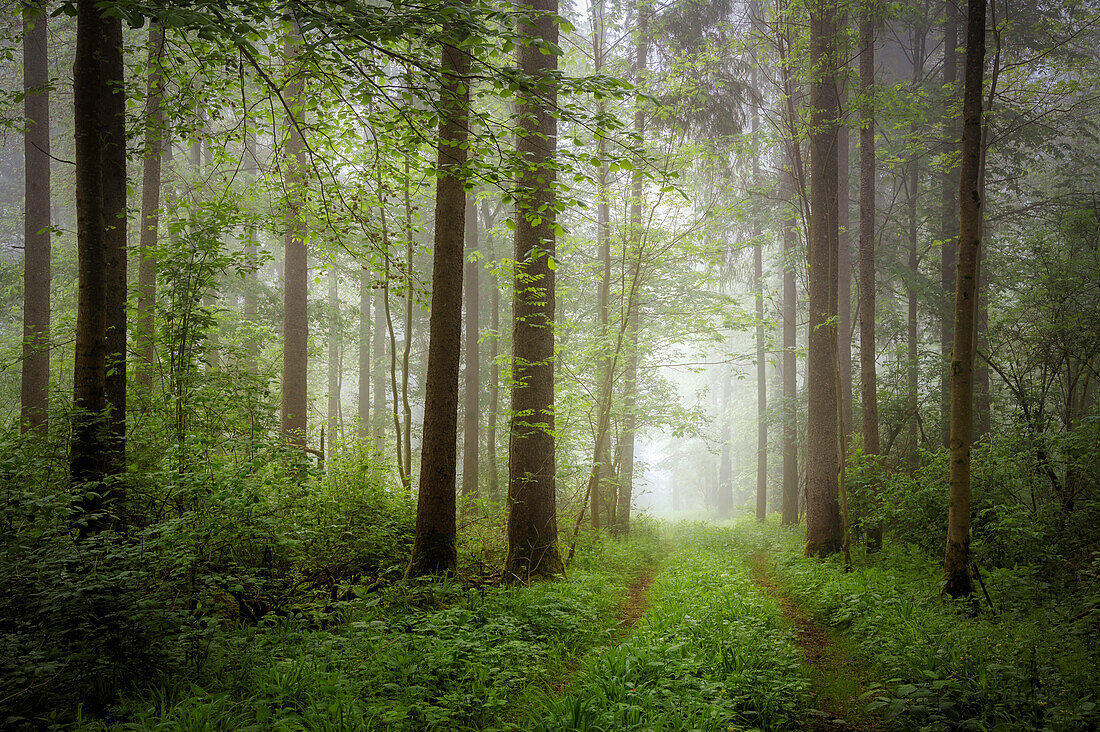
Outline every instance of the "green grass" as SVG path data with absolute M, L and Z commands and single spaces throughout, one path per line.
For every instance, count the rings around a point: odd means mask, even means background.
M 1056 599 L 1041 604 L 1012 604 L 1008 597 L 1020 593 L 1020 580 L 1003 573 L 986 577 L 997 614 L 986 611 L 972 618 L 969 607 L 941 599 L 939 562 L 908 546 L 887 545 L 883 553 L 871 556 L 854 551 L 854 572 L 845 572 L 839 560 L 820 562 L 803 558 L 801 532 L 787 532 L 771 522 L 764 527 L 745 521 L 734 529 L 743 556 L 759 550 L 772 554 L 771 572 L 802 609 L 844 636 L 855 655 L 865 662 L 869 675 L 880 679 L 876 700 L 866 699 L 867 705 L 887 718 L 890 729 L 1050 730 L 1054 732 L 1093 729 L 1100 723 L 1096 701 L 1100 693 L 1097 644 L 1088 622 L 1073 622 L 1057 609 Z
M 596 730 L 799 729 L 807 685 L 790 629 L 775 604 L 763 596 L 753 584 L 746 567 L 734 551 L 728 530 L 697 525 L 672 527 L 670 538 L 676 548 L 651 586 L 649 609 L 623 643 L 586 660 L 578 679 L 565 696 L 549 698 L 531 714 L 524 728 L 540 730 Z
M 344 604 L 329 630 L 312 629 L 302 621 L 281 619 L 219 637 L 207 670 L 193 680 L 169 679 L 153 695 L 125 700 L 113 713 L 114 722 L 91 722 L 87 729 L 166 730 L 464 730 L 514 727 L 514 721 L 533 699 L 578 666 L 578 657 L 612 640 L 629 583 L 662 552 L 657 535 L 643 523 L 632 539 L 621 543 L 604 540 L 581 550 L 567 580 L 531 585 L 466 590 L 452 584 L 425 581 L 399 584 L 382 594 Z

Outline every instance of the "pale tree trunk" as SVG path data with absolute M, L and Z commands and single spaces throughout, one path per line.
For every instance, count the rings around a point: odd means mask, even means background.
M 810 5 L 810 56 L 815 75 L 811 83 L 810 193 L 809 286 L 808 386 L 809 392 L 807 485 L 807 534 L 806 555 L 825 556 L 841 550 L 842 532 L 838 499 L 838 399 L 833 358 L 833 345 L 836 335 L 835 305 L 837 288 L 836 269 L 838 238 L 837 188 L 838 178 L 836 149 L 839 105 L 837 79 L 839 60 L 837 11 L 834 0 L 813 0 Z
M 599 134 L 597 142 L 597 154 L 601 162 L 597 174 L 597 254 L 601 267 L 601 272 L 597 296 L 597 333 L 599 360 L 598 377 L 600 392 L 597 407 L 597 428 L 593 475 L 590 481 L 590 508 L 593 529 L 600 529 L 602 495 L 611 478 L 610 437 L 610 414 L 612 406 L 613 375 L 612 356 L 609 350 L 609 298 L 611 274 L 609 165 L 604 159 L 607 152 L 607 143 L 604 134 Z M 594 0 L 592 4 L 594 71 L 599 74 L 603 67 L 605 36 L 605 0 Z M 602 100 L 598 106 L 598 113 L 603 114 L 606 110 Z
M 337 258 L 333 254 L 329 276 L 328 304 L 329 314 L 329 327 L 327 349 L 327 451 L 326 458 L 331 460 L 337 454 L 340 399 L 340 352 L 341 348 L 340 309 L 337 263 Z
M 628 275 L 630 283 L 627 312 L 626 345 L 627 351 L 624 378 L 624 411 L 620 451 L 621 456 L 617 492 L 616 518 L 613 528 L 619 534 L 629 534 L 630 505 L 632 500 L 636 428 L 637 376 L 640 353 L 639 335 L 641 326 L 640 304 L 642 281 L 641 274 L 644 237 L 642 221 L 643 191 L 643 160 L 635 159 L 634 164 L 630 210 L 630 238 L 634 246 L 634 253 Z M 640 87 L 645 81 L 648 63 L 649 19 L 651 10 L 648 0 L 640 0 L 637 5 L 638 21 L 635 66 L 635 84 Z M 635 103 L 634 133 L 640 141 L 645 139 L 645 114 L 639 98 Z
M 164 28 L 157 22 L 151 22 L 149 30 L 148 75 L 148 95 L 146 107 L 146 138 L 144 154 L 141 212 L 137 331 L 136 336 L 138 356 L 135 379 L 148 397 L 152 391 L 156 358 L 155 345 L 155 327 L 156 261 L 154 250 L 157 244 L 162 180 L 161 171 L 166 132 L 164 114 L 162 107 L 164 82 L 161 64 L 164 42 Z
M 479 473 L 478 468 L 480 408 L 479 392 L 480 384 L 479 341 L 479 273 L 480 265 L 476 258 L 478 247 L 478 226 L 475 194 L 471 191 L 467 196 L 465 217 L 466 249 L 471 257 L 466 264 L 465 292 L 466 312 L 465 357 L 466 363 L 464 387 L 465 391 L 464 410 L 462 496 L 478 496 Z
M 371 315 L 370 306 L 371 284 L 371 273 L 368 266 L 364 266 L 359 274 L 359 318 L 358 371 L 358 404 L 359 436 L 364 445 L 368 444 L 371 436 L 370 424 L 371 348 Z
M 941 241 L 941 286 L 943 293 L 940 315 L 941 364 L 940 373 L 941 419 L 941 440 L 944 447 L 948 447 L 951 379 L 950 368 L 954 338 L 953 301 L 955 288 L 958 226 L 957 177 L 952 169 L 946 169 L 942 175 L 940 237 Z M 945 161 L 958 149 L 960 131 L 952 107 L 958 93 L 959 75 L 958 53 L 958 0 L 945 0 L 943 81 L 944 89 L 948 91 L 942 123 L 943 151 Z
M 246 233 L 245 250 L 249 267 L 245 275 L 243 305 L 243 317 L 249 328 L 249 334 L 245 344 L 246 352 L 243 366 L 246 372 L 254 375 L 258 373 L 258 359 L 260 348 L 254 332 L 257 322 L 257 300 L 259 257 L 259 245 L 257 239 L 257 231 L 253 226 Z M 252 185 L 258 177 L 259 165 L 256 154 L 254 133 L 246 129 L 244 140 L 244 155 L 241 168 L 247 182 Z
M 517 210 L 514 241 L 515 289 L 513 312 L 513 380 L 509 454 L 509 494 L 507 575 L 514 578 L 551 577 L 565 572 L 558 540 L 556 505 L 554 417 L 554 370 L 555 266 L 551 264 L 556 252 L 554 201 L 557 125 L 556 116 L 557 90 L 553 75 L 557 69 L 557 57 L 531 45 L 518 47 L 518 70 L 532 80 L 535 87 L 519 92 L 515 105 L 518 118 L 517 153 L 526 163 L 516 179 Z M 533 0 L 516 6 L 521 11 L 529 11 L 536 16 L 519 22 L 519 33 L 534 42 L 558 44 L 558 26 L 548 14 L 557 14 L 558 0 Z
M 837 340 L 837 361 L 840 383 L 840 399 L 844 428 L 840 438 L 846 450 L 849 443 L 853 422 L 852 341 L 851 286 L 852 282 L 850 200 L 850 130 L 844 122 L 839 128 L 837 149 L 838 161 L 838 285 L 837 308 L 838 329 Z M 848 104 L 847 82 L 844 83 L 840 99 L 841 109 L 846 111 Z
M 860 164 L 859 275 L 860 360 L 862 427 L 864 454 L 871 460 L 876 460 L 880 450 L 877 394 L 876 336 L 875 211 L 875 177 L 876 159 L 874 143 L 874 16 L 875 0 L 863 0 L 860 28 L 861 52 L 859 66 L 861 95 Z M 872 553 L 879 550 L 882 540 L 882 525 L 878 524 L 867 528 L 867 550 Z M 877 493 L 877 481 L 874 487 Z
M 784 256 L 783 297 L 783 347 L 782 368 L 783 390 L 783 480 L 781 521 L 783 525 L 794 525 L 798 523 L 799 486 L 797 459 L 797 294 L 795 278 L 797 242 L 797 223 L 793 198 L 795 194 L 793 182 L 788 180 L 788 199 L 781 225 Z
M 719 454 L 717 492 L 715 497 L 716 511 L 719 518 L 728 518 L 732 512 L 733 493 L 732 478 L 732 456 L 731 433 L 729 415 L 729 402 L 732 385 L 732 374 L 728 370 L 723 379 L 723 383 L 719 414 L 720 424 L 720 450 Z
M 285 63 L 290 73 L 284 92 L 285 101 L 294 114 L 289 114 L 286 121 L 285 166 L 284 183 L 287 194 L 285 219 L 284 312 L 283 334 L 284 338 L 284 357 L 282 379 L 281 423 L 284 435 L 291 443 L 304 448 L 306 444 L 307 424 L 307 379 L 308 333 L 307 311 L 308 283 L 306 236 L 304 217 L 305 195 L 305 148 L 300 126 L 304 114 L 301 110 L 303 80 L 297 61 L 302 41 L 297 23 L 292 21 L 284 46 Z
M 456 44 L 443 46 L 440 71 L 442 80 L 438 154 L 432 289 L 423 437 L 416 526 L 408 576 L 454 572 L 457 567 L 456 534 L 456 500 L 457 422 L 459 387 L 459 366 L 461 351 L 464 219 L 468 212 L 461 174 L 467 159 L 466 150 L 470 60 L 467 52 Z M 456 29 L 443 27 L 455 34 Z
M 24 141 L 25 165 L 24 294 L 24 315 L 21 387 L 21 429 L 45 435 L 48 431 L 48 413 L 51 250 L 50 213 L 50 134 L 47 14 L 43 8 L 27 5 L 23 12 L 24 93 L 26 130 Z
M 490 372 L 489 399 L 487 421 L 487 454 L 489 473 L 489 493 L 491 500 L 498 501 L 500 497 L 497 445 L 497 416 L 499 408 L 499 362 L 500 316 L 500 291 L 495 272 L 491 277 L 492 282 L 491 301 L 491 319 L 490 324 L 492 332 L 490 343 Z
M 386 286 L 378 284 L 375 288 L 373 301 L 374 315 L 374 327 L 372 341 L 371 373 L 373 397 L 371 409 L 372 413 L 373 449 L 376 456 L 380 457 L 383 451 L 386 431 L 385 362 L 386 349 L 385 344 L 386 314 L 388 307 L 388 291 Z M 384 202 L 380 206 L 380 217 L 385 217 Z M 387 280 L 390 275 L 388 268 L 381 276 Z M 388 246 L 387 240 L 382 246 Z
M 411 437 L 412 411 L 409 395 L 410 362 L 413 334 L 414 278 L 414 264 L 413 213 L 411 197 L 410 162 L 407 155 L 404 164 L 404 191 L 406 262 L 404 340 L 401 375 L 401 396 L 404 418 L 402 436 L 404 443 L 404 454 L 405 464 L 402 471 L 411 489 L 412 471 L 412 442 Z
M 920 179 L 919 153 L 915 152 L 908 164 L 908 262 L 910 282 L 907 288 L 907 406 L 909 429 L 908 459 L 910 470 L 916 470 L 919 464 L 919 453 L 918 408 L 919 366 L 918 299 L 916 284 L 920 277 L 918 251 L 918 206 Z M 912 46 L 913 68 L 913 88 L 919 89 L 923 74 L 926 35 L 924 29 L 914 29 Z M 919 128 L 914 124 L 912 130 L 915 135 Z
M 986 0 L 970 0 L 967 24 L 962 143 L 959 192 L 960 212 L 952 367 L 950 439 L 950 466 L 947 539 L 944 563 L 945 580 L 944 592 L 953 597 L 969 596 L 973 589 L 969 568 L 970 506 L 970 464 L 973 382 L 974 337 L 979 253 L 982 233 L 983 195 L 980 184 L 982 125 L 982 92 L 985 50 Z
M 125 280 L 125 174 L 125 135 L 121 19 L 105 17 L 92 0 L 79 0 L 77 7 L 77 33 L 74 66 L 74 113 L 76 136 L 76 191 L 78 270 L 79 279 L 74 371 L 74 414 L 70 455 L 71 481 L 78 491 L 88 482 L 99 483 L 124 470 L 124 380 L 120 391 L 117 374 L 125 375 L 125 353 L 119 346 L 119 334 L 125 338 L 124 304 Z M 80 499 L 82 535 L 118 525 L 115 509 L 125 496 L 121 485 L 117 482 L 98 487 Z M 110 293 L 121 281 L 123 293 Z
M 767 508 L 767 453 L 768 435 L 766 414 L 767 410 L 767 387 L 764 314 L 763 253 L 762 235 L 758 217 L 754 217 L 752 235 L 754 241 L 753 254 L 756 327 L 757 393 L 757 466 L 756 497 L 756 516 L 759 521 L 765 520 Z M 753 186 L 760 184 L 759 161 L 758 155 L 753 155 Z M 752 131 L 755 139 L 759 129 L 759 112 L 755 107 L 752 116 Z M 755 89 L 759 88 L 755 66 L 752 72 L 752 84 Z

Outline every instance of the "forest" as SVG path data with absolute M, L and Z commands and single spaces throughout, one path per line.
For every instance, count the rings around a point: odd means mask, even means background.
M 850 730 L 1100 730 L 1100 5 L 1094 0 L 187 0 L 5 0 L 0 18 L 0 728 L 16 730 Z

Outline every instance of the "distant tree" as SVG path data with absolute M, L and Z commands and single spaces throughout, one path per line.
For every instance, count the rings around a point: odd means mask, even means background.
M 457 566 L 456 523 L 457 422 L 461 345 L 463 272 L 463 239 L 467 210 L 462 171 L 467 159 L 470 58 L 458 37 L 443 45 L 440 68 L 441 88 L 438 148 L 432 291 L 423 435 L 416 527 L 408 576 L 454 572 Z
M 480 380 L 479 345 L 479 304 L 480 294 L 479 271 L 481 266 L 477 258 L 479 244 L 476 195 L 471 191 L 467 196 L 465 219 L 467 259 L 465 277 L 465 299 L 466 307 L 465 340 L 464 428 L 463 432 L 462 491 L 463 496 L 477 496 L 479 479 L 478 462 L 479 448 L 480 402 L 479 398 Z
M 797 297 L 796 280 L 797 220 L 795 212 L 795 198 L 793 181 L 785 176 L 784 186 L 787 200 L 781 222 L 781 237 L 783 249 L 783 345 L 782 368 L 783 412 L 783 477 L 781 523 L 788 526 L 797 524 L 799 513 L 799 490 L 797 428 Z
M 809 258 L 808 281 L 809 296 L 808 377 L 809 403 L 807 437 L 808 442 L 806 499 L 807 525 L 806 555 L 825 556 L 841 550 L 842 532 L 838 500 L 839 453 L 837 428 L 838 398 L 833 352 L 836 335 L 836 313 L 838 225 L 837 200 L 838 175 L 836 150 L 839 124 L 838 70 L 840 53 L 838 13 L 835 0 L 814 0 L 809 4 L 811 88 L 810 185 Z
M 525 42 L 518 49 L 518 68 L 527 79 L 515 103 L 518 121 L 517 150 L 520 162 L 515 191 L 517 206 L 514 241 L 515 274 L 513 317 L 513 384 L 509 450 L 508 535 L 507 575 L 516 578 L 551 577 L 565 572 L 558 540 L 556 502 L 554 414 L 554 349 L 556 242 L 555 160 L 557 139 L 557 57 L 551 49 L 558 45 L 557 0 L 534 0 L 516 5 L 521 14 L 518 31 Z
M 983 192 L 980 183 L 982 148 L 982 100 L 985 53 L 986 0 L 969 0 L 964 79 L 962 146 L 959 193 L 960 214 L 952 364 L 950 440 L 950 468 L 948 526 L 944 566 L 945 579 L 944 592 L 956 598 L 970 595 L 973 589 L 969 565 L 970 511 L 970 453 L 972 438 L 974 336 L 977 299 L 978 263 L 982 236 Z
M 28 3 L 23 10 L 24 99 L 26 128 L 24 140 L 25 182 L 24 291 L 24 315 L 21 388 L 21 426 L 24 431 L 34 431 L 44 434 L 48 431 L 48 414 L 51 244 L 50 189 L 50 131 L 47 15 L 43 8 Z
M 308 281 L 305 212 L 305 148 L 301 127 L 304 118 L 303 93 L 303 77 L 298 60 L 302 44 L 301 32 L 296 21 L 292 19 L 284 43 L 284 54 L 287 71 L 286 85 L 282 95 L 287 106 L 284 185 L 286 190 L 285 237 L 283 352 L 281 424 L 283 432 L 288 441 L 304 448 L 306 444 L 307 424 L 307 388 L 308 324 L 307 315 Z
M 74 124 L 76 132 L 76 191 L 78 274 L 79 280 L 74 371 L 74 416 L 70 453 L 71 481 L 81 494 L 82 533 L 106 529 L 118 522 L 116 508 L 124 496 L 120 482 L 109 479 L 122 473 L 125 444 L 118 431 L 124 428 L 125 390 L 118 387 L 117 371 L 125 372 L 125 350 L 119 350 L 119 333 L 125 336 L 125 313 L 109 290 L 121 286 L 125 293 L 125 259 L 118 247 L 125 242 L 125 133 L 121 19 L 110 16 L 92 0 L 77 1 L 77 33 L 74 63 Z
M 371 272 L 369 266 L 364 266 L 359 273 L 359 332 L 358 355 L 358 403 L 359 437 L 363 444 L 368 444 L 371 436 L 370 406 L 371 402 L 371 337 L 372 331 L 371 308 Z
M 155 305 L 157 281 L 155 248 L 157 244 L 162 180 L 162 160 L 166 143 L 165 117 L 163 107 L 164 77 L 161 64 L 164 47 L 164 27 L 157 21 L 151 21 L 148 35 L 148 56 L 146 116 L 146 135 L 143 159 L 143 170 L 139 249 L 138 311 L 136 332 L 137 358 L 135 380 L 148 394 L 152 389 L 156 356 L 155 343 Z

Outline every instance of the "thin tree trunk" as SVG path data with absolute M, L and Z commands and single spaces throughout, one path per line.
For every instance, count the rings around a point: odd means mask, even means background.
M 859 277 L 860 357 L 862 425 L 864 453 L 869 460 L 876 460 L 880 450 L 877 392 L 876 335 L 875 214 L 875 177 L 876 159 L 874 137 L 874 16 L 875 0 L 863 0 L 860 27 L 861 54 L 859 64 L 861 94 L 860 167 Z M 881 548 L 883 527 L 880 523 L 867 528 L 867 550 L 873 553 Z M 873 488 L 877 492 L 877 480 Z
M 783 297 L 783 350 L 782 367 L 783 389 L 783 467 L 782 524 L 789 526 L 798 524 L 799 485 L 797 459 L 798 448 L 797 443 L 797 295 L 795 279 L 797 239 L 796 229 L 797 225 L 793 199 L 795 195 L 793 182 L 788 181 L 788 201 L 781 224 L 784 256 Z
M 359 317 L 358 378 L 358 403 L 359 437 L 364 446 L 368 444 L 371 437 L 370 404 L 371 370 L 371 312 L 370 308 L 371 282 L 371 273 L 368 266 L 364 266 L 359 273 Z
M 258 360 L 260 346 L 255 334 L 257 326 L 257 292 L 259 285 L 258 271 L 260 264 L 260 248 L 257 240 L 258 234 L 255 227 L 249 227 L 246 233 L 245 249 L 248 265 L 244 282 L 243 317 L 248 329 L 245 347 L 246 353 L 243 365 L 246 373 L 254 375 L 258 374 Z M 246 129 L 244 139 L 244 156 L 242 162 L 242 171 L 248 184 L 254 184 L 258 177 L 259 165 L 256 156 L 256 142 L 254 133 Z
M 371 372 L 373 396 L 372 410 L 373 426 L 373 447 L 375 455 L 380 458 L 383 452 L 386 430 L 385 366 L 385 339 L 387 300 L 388 290 L 382 285 L 377 285 L 374 294 L 374 328 L 372 342 Z M 385 203 L 380 201 L 380 218 L 385 218 Z M 387 269 L 382 276 L 388 281 L 390 274 Z
M 480 408 L 479 391 L 480 386 L 479 337 L 479 300 L 480 296 L 479 277 L 480 265 L 476 258 L 478 247 L 478 226 L 475 194 L 471 191 L 467 196 L 465 219 L 466 247 L 469 257 L 466 263 L 465 294 L 466 309 L 465 360 L 465 398 L 464 411 L 462 496 L 476 497 L 478 493 L 479 473 L 478 469 Z
M 840 438 L 846 451 L 853 424 L 852 345 L 851 289 L 852 279 L 850 201 L 850 131 L 846 123 L 839 125 L 837 151 L 838 161 L 838 281 L 837 314 L 838 322 L 837 345 L 837 356 L 840 384 L 840 399 L 844 428 Z M 848 106 L 847 82 L 843 82 L 840 102 L 842 113 Z
M 339 283 L 336 256 L 333 254 L 329 276 L 328 304 L 329 314 L 329 327 L 327 349 L 327 416 L 328 456 L 330 460 L 336 456 L 340 398 L 340 371 L 339 364 L 341 347 Z
M 601 272 L 597 296 L 597 333 L 599 360 L 598 381 L 601 387 L 597 408 L 597 430 L 595 450 L 594 479 L 590 481 L 591 516 L 593 529 L 600 530 L 600 512 L 603 490 L 610 480 L 610 415 L 612 404 L 613 369 L 608 341 L 609 331 L 609 300 L 611 273 L 609 164 L 605 160 L 607 142 L 602 130 L 597 139 L 597 154 L 601 162 L 597 174 L 597 254 L 601 267 Z M 605 38 L 605 0 L 592 0 L 594 72 L 600 73 L 603 67 Z M 597 107 L 598 115 L 606 112 L 602 100 Z
M 918 206 L 920 186 L 920 166 L 918 153 L 914 152 L 908 164 L 908 262 L 910 283 L 907 288 L 907 351 L 908 355 L 907 372 L 907 396 L 909 420 L 909 448 L 908 459 L 910 470 L 915 471 L 919 464 L 919 347 L 917 283 L 920 279 L 918 249 Z M 913 88 L 918 89 L 922 81 L 924 62 L 926 33 L 922 27 L 914 30 L 912 47 L 913 61 Z M 919 127 L 914 123 L 912 130 L 915 136 Z
M 435 230 L 424 425 L 416 526 L 408 576 L 453 572 L 457 569 L 456 535 L 456 460 L 459 366 L 461 350 L 464 221 L 467 211 L 461 171 L 466 162 L 467 118 L 469 103 L 468 77 L 470 66 L 468 53 L 456 44 L 443 46 L 441 64 L 441 119 L 438 144 Z
M 26 4 L 23 10 L 23 29 L 24 81 L 26 129 L 24 140 L 25 167 L 24 290 L 24 315 L 21 386 L 21 429 L 45 435 L 48 431 L 49 354 L 51 254 L 50 129 L 47 15 L 44 8 Z
M 306 444 L 307 424 L 307 382 L 308 330 L 307 311 L 308 283 L 306 233 L 303 212 L 305 204 L 305 155 L 304 142 L 299 126 L 303 120 L 287 115 L 284 183 L 287 193 L 285 220 L 284 313 L 284 358 L 282 378 L 282 400 L 281 417 L 283 434 L 288 441 L 303 448 Z M 303 78 L 297 60 L 302 41 L 297 22 L 293 22 L 284 43 L 285 62 L 291 71 L 284 93 L 289 109 L 301 109 Z
M 157 244 L 160 204 L 162 159 L 166 132 L 163 108 L 163 77 L 161 64 L 164 42 L 164 28 L 159 22 L 152 21 L 149 28 L 148 77 L 148 95 L 146 109 L 146 134 L 142 190 L 138 298 L 138 317 L 136 338 L 138 355 L 135 379 L 148 397 L 152 390 L 156 358 L 155 345 L 155 329 L 156 261 L 154 250 Z
M 963 114 L 962 152 L 959 189 L 960 215 L 952 368 L 950 440 L 950 468 L 947 539 L 944 563 L 945 581 L 944 592 L 953 597 L 969 596 L 973 589 L 969 568 L 970 512 L 970 461 L 973 384 L 973 359 L 978 263 L 982 232 L 983 196 L 980 183 L 982 124 L 982 91 L 985 49 L 986 0 L 970 0 L 968 13 Z
M 404 185 L 406 261 L 404 337 L 404 345 L 402 357 L 401 395 L 404 417 L 403 433 L 405 465 L 403 471 L 411 487 L 412 469 L 411 434 L 412 410 L 409 395 L 410 361 L 413 333 L 414 277 L 414 265 L 413 212 L 411 199 L 410 162 L 407 155 L 404 164 Z
M 944 447 L 948 447 L 951 379 L 950 368 L 954 335 L 953 310 L 952 306 L 955 288 L 958 226 L 957 188 L 957 175 L 949 168 L 943 171 L 941 193 L 941 215 L 940 236 L 941 242 L 941 286 L 943 293 L 940 315 L 941 364 L 940 371 L 941 413 L 941 440 Z M 958 55 L 958 0 L 945 0 L 943 83 L 946 93 L 942 130 L 944 160 L 950 160 L 954 152 L 958 150 L 960 130 L 952 106 L 958 95 L 959 72 Z
M 554 371 L 555 265 L 556 244 L 554 204 L 557 86 L 553 76 L 557 69 L 557 57 L 531 45 L 521 45 L 518 50 L 519 71 L 533 80 L 533 88 L 521 90 L 515 103 L 518 118 L 517 153 L 526 163 L 516 179 L 517 213 L 515 223 L 515 289 L 513 313 L 513 368 L 512 413 L 509 450 L 509 498 L 507 574 L 513 578 L 551 577 L 565 572 L 559 547 L 556 508 L 554 413 Z M 532 0 L 516 7 L 535 13 L 537 17 L 519 21 L 519 33 L 535 43 L 557 45 L 559 28 L 550 14 L 557 14 L 558 0 Z
M 721 518 L 727 518 L 731 516 L 733 505 L 731 430 L 730 426 L 729 409 L 730 394 L 732 387 L 732 373 L 728 370 L 723 379 L 722 392 L 719 417 L 720 421 L 720 446 L 716 503 L 716 513 Z
M 765 327 L 764 319 L 763 244 L 759 218 L 754 218 L 752 234 L 754 243 L 753 254 L 756 327 L 757 395 L 757 462 L 756 499 L 756 516 L 759 521 L 765 520 L 767 508 L 767 448 L 768 440 L 767 417 L 767 391 Z M 759 158 L 753 155 L 753 185 L 757 187 L 760 183 Z M 755 139 L 759 129 L 759 112 L 755 107 L 752 116 L 752 131 Z M 752 84 L 754 89 L 758 89 L 757 71 L 755 66 L 752 72 Z
M 489 399 L 487 423 L 487 453 L 489 472 L 489 492 L 491 500 L 499 501 L 500 495 L 498 468 L 497 433 L 497 418 L 499 407 L 499 366 L 500 316 L 500 289 L 495 273 L 491 275 L 492 281 L 491 304 L 491 323 L 492 336 L 490 342 L 490 372 Z
M 812 127 L 810 153 L 809 326 L 809 382 L 807 489 L 807 534 L 806 555 L 825 556 L 841 550 L 842 534 L 838 501 L 838 448 L 837 419 L 838 399 L 833 360 L 833 346 L 836 328 L 835 310 L 837 286 L 836 269 L 838 238 L 837 190 L 838 182 L 836 146 L 839 108 L 837 78 L 839 60 L 837 11 L 833 0 L 814 0 L 809 6 L 811 31 L 810 56 L 815 75 L 811 83 Z

